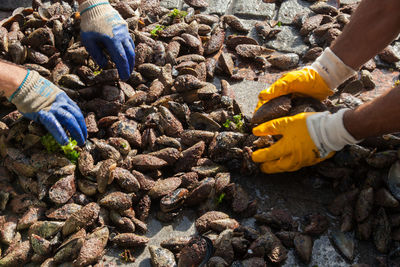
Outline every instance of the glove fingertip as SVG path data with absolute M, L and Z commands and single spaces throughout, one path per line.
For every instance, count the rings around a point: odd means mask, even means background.
M 58 143 L 63 146 L 68 144 L 69 140 L 67 136 L 67 135 L 63 129 L 59 129 L 55 132 L 52 132 L 50 129 L 50 132 Z
M 259 150 L 253 152 L 251 156 L 253 161 L 257 163 L 265 162 L 266 160 L 264 156 L 263 157 L 264 152 L 263 154 L 260 148 Z
M 268 124 L 268 122 L 257 126 L 258 127 L 253 128 L 253 130 L 252 131 L 255 136 L 264 136 L 272 134 L 272 133 L 269 132 L 268 127 L 269 129 Z
M 84 145 L 86 140 L 84 136 L 83 136 L 81 132 L 81 135 L 72 136 L 73 139 L 77 141 L 78 146 L 82 146 Z
M 260 168 L 263 173 L 270 174 L 281 172 L 277 169 L 276 164 L 277 163 L 270 162 L 266 162 L 262 164 L 261 164 Z
M 128 80 L 130 76 L 125 70 L 118 70 L 119 74 L 121 80 L 124 81 Z

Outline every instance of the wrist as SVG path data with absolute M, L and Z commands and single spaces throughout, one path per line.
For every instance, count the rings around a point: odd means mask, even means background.
M 81 17 L 81 22 L 80 26 L 82 32 L 95 32 L 102 33 L 111 37 L 114 35 L 113 30 L 115 26 L 122 25 L 127 25 L 126 21 L 122 19 L 118 12 L 113 8 L 107 0 L 87 0 L 80 5 L 79 10 Z
M 24 80 L 15 92 L 9 97 L 9 101 L 16 105 L 17 109 L 24 114 L 38 111 L 43 110 L 49 107 L 53 103 L 56 95 L 62 91 L 48 80 L 43 77 L 36 71 L 30 70 L 26 76 Z
M 79 12 L 81 16 L 94 14 L 94 15 L 106 7 L 110 6 L 109 1 L 107 0 L 85 0 L 87 1 L 82 1 L 79 6 Z
M 12 90 L 5 90 L 5 96 L 11 103 L 12 101 L 12 99 L 18 94 L 21 89 L 30 78 L 31 74 L 32 71 L 28 69 L 21 69 L 16 76 L 9 85 L 11 89 Z
M 319 152 L 321 158 L 323 158 L 333 151 L 338 151 L 342 149 L 345 145 L 350 144 L 355 144 L 360 142 L 363 140 L 358 140 L 351 135 L 344 125 L 343 116 L 350 109 L 341 109 L 336 113 L 332 114 L 328 112 L 317 113 L 309 116 L 306 120 L 307 126 L 310 136 L 317 148 Z
M 312 69 L 316 70 L 326 83 L 331 90 L 336 88 L 346 80 L 355 74 L 357 72 L 348 66 L 337 56 L 332 52 L 330 48 L 327 48 L 316 60 L 311 66 Z

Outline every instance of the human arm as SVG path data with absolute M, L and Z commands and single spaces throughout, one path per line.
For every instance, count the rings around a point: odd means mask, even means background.
M 311 166 L 331 156 L 333 152 L 341 149 L 347 144 L 354 144 L 365 138 L 398 131 L 400 130 L 400 124 L 398 119 L 400 95 L 400 88 L 395 88 L 380 97 L 353 110 L 343 110 L 336 114 L 324 113 L 305 113 L 295 116 L 282 118 L 265 123 L 252 130 L 254 134 L 260 136 L 279 133 L 284 137 L 269 148 L 259 149 L 253 153 L 253 161 L 261 163 L 261 169 L 267 173 L 294 171 L 306 166 Z M 391 42 L 398 35 L 400 28 L 400 19 L 397 14 L 400 9 L 400 2 L 392 0 L 380 1 L 364 0 L 354 14 L 351 21 L 331 47 L 331 51 L 326 52 L 310 67 L 319 70 L 311 75 L 298 76 L 302 86 L 300 92 L 312 96 L 315 91 L 309 89 L 315 88 L 315 78 L 323 80 L 329 89 L 333 89 L 345 80 L 347 69 L 357 69 Z M 293 82 L 285 80 L 285 90 L 272 90 L 268 89 L 263 92 L 266 101 L 282 94 L 299 92 Z M 322 90 L 318 94 L 327 92 L 326 88 L 320 83 Z
M 8 99 L 20 85 L 26 76 L 27 74 L 27 70 L 19 66 L 9 63 L 0 60 L 0 94 Z M 12 75 L 9 74 L 12 73 Z
M 384 134 L 400 132 L 400 122 L 399 118 L 400 114 L 400 87 L 398 86 L 388 91 L 384 94 L 375 99 L 360 106 L 353 110 L 349 110 L 344 114 L 343 121 L 345 127 L 351 135 L 358 139 L 364 139 L 368 137 L 378 136 Z
M 67 129 L 73 138 L 81 145 L 85 143 L 87 136 L 87 131 L 84 118 L 78 106 L 61 90 L 56 86 L 33 70 L 27 70 L 22 67 L 4 61 L 0 61 L 0 92 L 11 102 L 16 105 L 17 109 L 27 118 L 35 121 L 44 125 L 45 127 L 62 146 L 68 143 L 68 137 L 63 127 Z
M 99 66 L 103 68 L 107 65 L 107 59 L 103 51 L 103 47 L 116 65 L 119 75 L 122 80 L 127 80 L 132 72 L 135 64 L 135 46 L 128 30 L 127 24 L 125 21 L 113 7 L 109 4 L 108 0 L 78 0 L 81 19 L 81 37 L 82 43 Z
M 334 42 L 331 46 L 331 50 L 348 66 L 356 70 L 360 68 L 363 64 L 373 57 L 387 46 L 397 37 L 400 32 L 400 1 L 396 0 L 385 0 L 381 1 L 369 0 L 363 0 L 358 7 L 352 16 L 350 21 L 345 27 L 342 33 Z
M 400 32 L 400 17 L 397 15 L 400 10 L 400 1 L 392 0 L 377 1 L 371 0 L 362 1 L 352 17 L 350 22 L 345 27 L 342 34 L 334 41 L 330 48 L 325 50 L 323 54 L 310 66 L 308 66 L 298 71 L 293 71 L 284 76 L 259 94 L 259 100 L 257 108 L 266 102 L 281 95 L 293 93 L 309 96 L 321 100 L 332 94 L 334 89 L 350 77 L 367 61 L 385 48 Z

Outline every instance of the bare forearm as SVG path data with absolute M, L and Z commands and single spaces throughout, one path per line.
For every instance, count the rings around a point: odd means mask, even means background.
M 27 70 L 26 69 L 22 67 L 8 62 L 2 61 L 0 59 L 0 90 L 1 94 L 8 98 L 12 95 L 15 90 L 19 87 L 26 76 L 27 72 Z
M 370 102 L 364 104 L 353 110 L 348 111 L 344 114 L 343 121 L 345 127 L 352 136 L 357 139 L 361 139 L 400 131 L 400 122 L 399 118 L 400 112 L 400 87 L 396 87 L 379 97 Z
M 344 31 L 331 46 L 331 50 L 347 65 L 356 70 L 360 68 L 367 61 L 381 51 L 397 37 L 400 31 L 400 1 L 396 0 L 383 0 L 379 1 L 373 0 L 363 0 L 353 15 L 349 24 L 345 26 Z
M 78 4 L 81 4 L 87 0 L 77 0 Z

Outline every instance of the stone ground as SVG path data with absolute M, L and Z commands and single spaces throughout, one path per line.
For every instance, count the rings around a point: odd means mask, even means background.
M 329 216 L 326 208 L 331 202 L 335 195 L 330 181 L 309 175 L 306 169 L 297 172 L 277 175 L 260 175 L 256 177 L 249 177 L 236 174 L 234 180 L 244 186 L 259 202 L 260 210 L 267 210 L 273 207 L 286 208 L 297 218 L 313 212 L 319 212 L 326 215 L 332 223 L 328 232 L 314 240 L 312 262 L 308 265 L 301 264 L 291 249 L 288 260 L 282 266 L 349 266 L 349 262 L 345 261 L 332 245 L 329 239 L 329 233 L 337 227 L 337 218 Z M 274 3 L 265 4 L 260 0 L 209 0 L 210 6 L 204 12 L 218 15 L 233 14 L 242 18 L 248 26 L 254 24 L 257 20 L 274 19 L 282 22 L 282 30 L 274 40 L 269 41 L 264 45 L 285 52 L 294 52 L 302 55 L 307 48 L 303 41 L 289 24 L 297 13 L 307 14 L 312 11 L 308 10 L 309 2 L 300 0 L 288 0 L 283 2 L 279 9 Z M 152 216 L 148 222 L 149 231 L 146 236 L 151 237 L 150 244 L 159 245 L 160 242 L 173 236 L 189 235 L 195 233 L 193 222 L 196 218 L 193 210 L 186 210 L 183 215 L 171 224 L 162 224 Z M 284 73 L 265 73 L 257 77 L 257 81 L 244 81 L 233 85 L 237 100 L 241 104 L 245 114 L 251 115 L 257 100 L 258 92 L 265 88 Z M 372 99 L 391 87 L 398 76 L 400 72 L 375 70 L 373 76 L 377 86 L 374 90 L 360 93 L 361 97 Z M 147 249 L 133 252 L 137 259 L 133 264 L 122 263 L 118 255 L 123 251 L 116 249 L 111 249 L 106 256 L 106 262 L 114 262 L 118 265 L 147 267 L 151 265 Z M 356 241 L 355 256 L 353 263 L 367 263 L 372 266 L 376 266 L 375 258 L 377 253 L 371 242 L 364 242 Z M 0 6 L 0 20 L 8 16 L 11 12 L 3 12 L 21 6 L 30 6 L 30 0 L 2 0 Z M 162 5 L 168 8 L 184 9 L 188 7 L 182 0 L 161 0 Z M 251 225 L 255 222 L 251 219 L 245 219 L 242 223 Z M 359 0 L 342 0 L 341 3 L 348 3 L 359 2 Z M 249 80 L 253 80 L 256 75 L 249 70 Z M 254 32 L 249 34 L 254 36 Z

